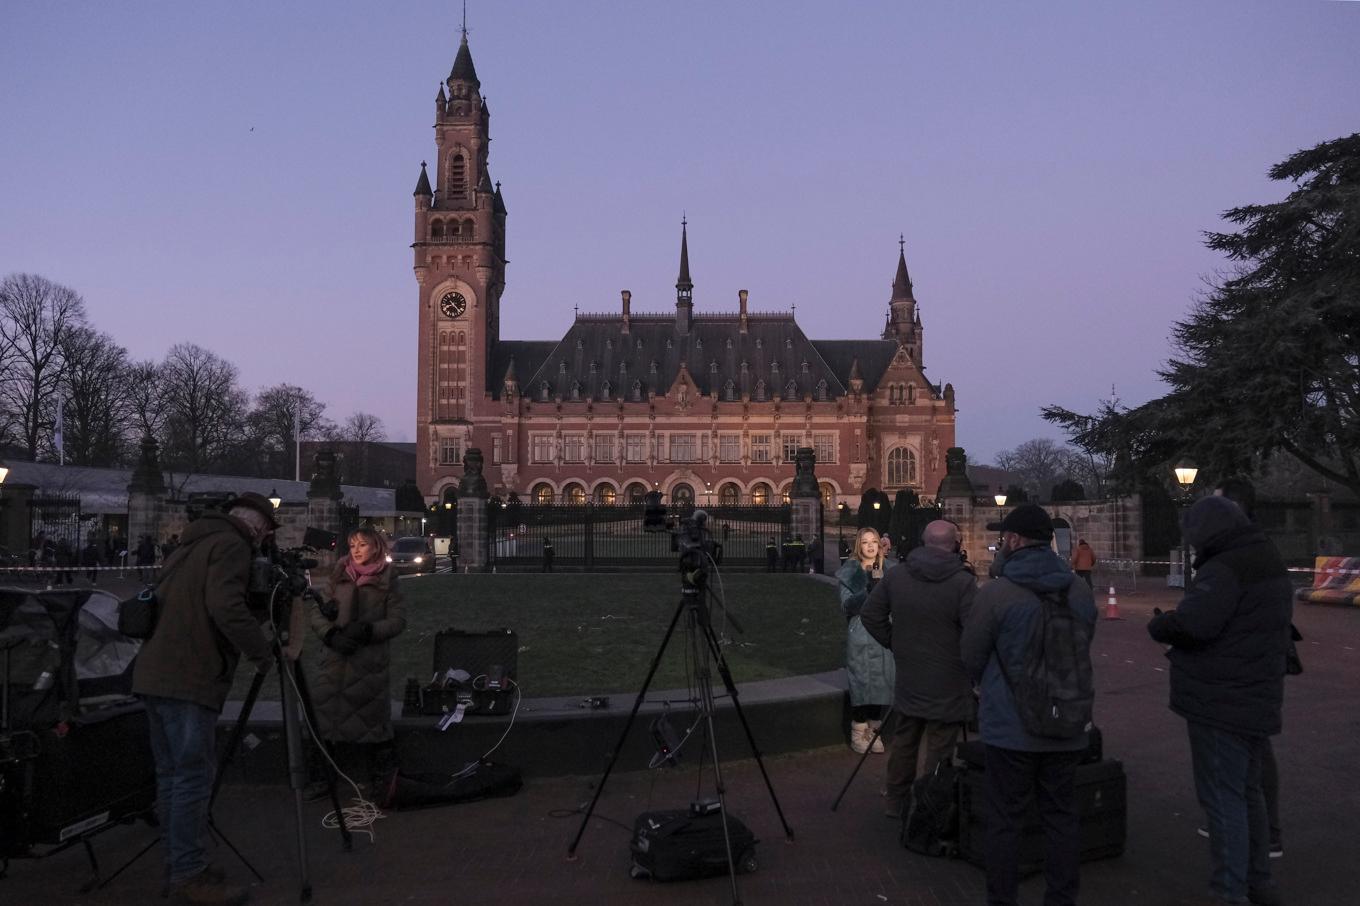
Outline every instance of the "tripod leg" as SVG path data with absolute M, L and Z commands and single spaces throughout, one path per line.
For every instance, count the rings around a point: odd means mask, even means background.
M 352 850 L 352 835 L 346 823 L 344 813 L 340 803 L 337 785 L 337 769 L 334 763 L 334 753 L 330 752 L 331 758 L 327 760 L 328 790 L 330 799 L 337 818 L 342 840 L 342 850 L 348 851 Z M 312 740 L 314 745 L 325 745 L 316 735 L 318 725 L 308 683 L 300 662 L 296 660 L 293 664 L 293 674 L 298 686 L 299 696 L 308 725 L 312 730 Z
M 313 896 L 303 823 L 302 787 L 305 782 L 306 772 L 301 745 L 301 735 L 297 715 L 298 702 L 294 696 L 302 691 L 293 687 L 298 674 L 289 668 L 289 664 L 281 648 L 276 646 L 276 653 L 280 674 L 282 714 L 289 772 L 289 782 L 293 793 L 294 803 L 296 841 L 300 882 L 299 902 L 308 904 Z
M 690 631 L 694 662 L 699 665 L 696 675 L 700 701 L 706 723 L 709 753 L 712 757 L 715 789 L 718 800 L 733 902 L 734 906 L 738 906 L 741 902 L 725 798 L 725 784 L 723 780 L 713 717 L 714 707 L 710 666 L 707 658 L 701 656 L 698 635 L 699 626 L 695 610 L 691 608 L 688 627 Z M 703 625 L 705 640 L 709 638 L 711 628 L 708 624 Z
M 730 698 L 751 750 L 786 836 L 786 841 L 792 842 L 795 835 L 784 814 L 765 766 L 764 761 L 740 702 L 738 692 L 729 668 L 721 651 L 711 625 L 703 625 L 702 630 L 710 652 L 717 665 L 726 690 Z
M 221 786 L 227 768 L 231 763 L 239 749 L 246 727 L 267 674 L 256 671 L 245 699 L 242 705 L 230 737 L 220 759 L 208 805 L 210 815 Z
M 892 719 L 894 712 L 890 711 L 888 716 L 874 731 L 873 736 L 865 750 L 861 755 L 852 771 L 831 806 L 832 812 L 836 811 L 844 796 L 871 752 L 874 745 L 879 739 L 884 729 Z
M 686 604 L 683 599 L 677 607 L 627 719 L 607 765 L 585 812 L 580 826 L 568 849 L 568 858 L 573 857 L 607 781 L 621 753 L 629 732 L 644 700 L 650 685 Z

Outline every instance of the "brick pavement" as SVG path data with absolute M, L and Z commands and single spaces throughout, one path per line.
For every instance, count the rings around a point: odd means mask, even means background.
M 643 809 L 679 807 L 693 798 L 693 762 L 688 770 L 615 773 L 573 862 L 565 855 L 595 778 L 532 779 L 514 798 L 390 815 L 378 822 L 375 843 L 359 838 L 352 854 L 341 853 L 335 833 L 317 826 L 325 808 L 309 803 L 306 829 L 317 903 L 343 905 L 380 903 L 557 904 L 725 904 L 731 901 L 727 879 L 666 885 L 629 879 L 626 827 Z M 836 814 L 829 805 L 856 757 L 837 747 L 769 758 L 766 763 L 796 839 L 787 844 L 753 761 L 736 759 L 725 767 L 731 807 L 760 836 L 758 871 L 739 879 L 746 904 L 892 904 L 930 906 L 983 903 L 983 875 L 963 862 L 918 857 L 896 846 L 894 825 L 878 814 L 881 757 L 872 757 Z M 1095 642 L 1099 718 L 1108 755 L 1124 760 L 1129 778 L 1129 843 L 1123 857 L 1084 865 L 1082 903 L 1161 906 L 1202 890 L 1207 876 L 1207 846 L 1194 832 L 1202 817 L 1193 796 L 1183 722 L 1166 710 L 1166 663 L 1143 629 L 1152 607 L 1175 603 L 1169 592 L 1153 590 L 1120 599 L 1125 622 L 1101 622 Z M 1286 857 L 1273 863 L 1288 904 L 1339 906 L 1359 901 L 1360 867 L 1350 855 L 1360 830 L 1360 795 L 1353 780 L 1360 757 L 1360 711 L 1353 700 L 1360 683 L 1360 609 L 1301 607 L 1296 611 L 1306 672 L 1286 683 L 1286 733 L 1275 741 L 1282 772 Z M 229 786 L 217 811 L 221 827 L 254 859 L 269 880 L 254 889 L 256 903 L 297 903 L 291 800 L 279 786 Z M 16 861 L 0 887 L 0 902 L 9 903 L 154 904 L 159 868 L 154 852 L 103 891 L 84 897 L 74 892 L 84 872 L 83 854 L 71 850 L 44 861 Z M 111 830 L 97 841 L 105 865 L 116 865 L 152 833 L 141 826 Z M 1022 888 L 1026 903 L 1039 903 L 1043 882 L 1033 878 Z M 238 880 L 246 876 L 229 852 L 216 856 Z M 723 739 L 721 748 L 730 758 L 742 753 L 742 741 Z

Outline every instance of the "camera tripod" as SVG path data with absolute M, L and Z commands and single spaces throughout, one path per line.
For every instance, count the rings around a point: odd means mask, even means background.
M 703 723 L 708 743 L 708 755 L 712 758 L 714 781 L 722 822 L 727 864 L 734 906 L 741 904 L 725 798 L 726 791 L 723 779 L 713 715 L 715 710 L 711 666 L 714 662 L 746 737 L 788 841 L 793 842 L 794 833 L 785 818 L 751 729 L 740 703 L 737 689 L 712 627 L 710 610 L 707 601 L 706 572 L 701 565 L 687 571 L 682 560 L 682 586 L 681 597 L 608 763 L 585 812 L 580 826 L 568 849 L 568 858 L 574 858 L 578 846 L 645 698 L 668 645 L 683 614 L 690 659 L 695 666 L 696 703 L 699 713 L 698 723 Z

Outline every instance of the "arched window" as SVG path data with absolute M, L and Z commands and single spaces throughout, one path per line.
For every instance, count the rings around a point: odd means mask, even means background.
M 907 386 L 906 403 L 911 404 L 915 403 L 916 393 L 916 388 L 915 384 L 910 384 Z
M 451 159 L 450 164 L 449 190 L 451 194 L 460 195 L 466 193 L 467 183 L 466 161 L 461 153 L 455 153 Z
M 434 220 L 431 225 L 431 238 L 437 240 L 442 239 L 445 234 L 445 226 L 443 220 Z
M 604 381 L 601 385 L 600 394 L 602 400 L 608 401 L 611 397 L 611 386 L 608 381 Z
M 534 486 L 532 493 L 532 498 L 535 504 L 544 505 L 551 504 L 554 498 L 554 494 L 551 485 L 544 483 L 540 483 Z
M 462 223 L 462 233 L 461 238 L 465 241 L 472 241 L 474 238 L 474 222 L 470 219 L 465 219 Z
M 791 502 L 790 493 L 791 485 L 786 485 L 781 489 L 780 494 L 781 502 L 786 505 Z
M 641 381 L 635 380 L 632 385 L 631 396 L 632 400 L 636 402 L 641 400 L 642 396 L 642 390 Z
M 571 401 L 579 401 L 580 397 L 581 386 L 579 382 L 573 382 L 570 394 Z
M 753 486 L 751 492 L 751 503 L 758 506 L 768 505 L 770 501 L 771 489 L 768 484 L 761 482 Z
M 917 458 L 913 451 L 904 447 L 898 447 L 889 452 L 887 459 L 887 484 L 890 488 L 916 484 L 918 480 L 917 475 Z
M 762 402 L 766 400 L 766 386 L 763 379 L 757 381 L 754 397 L 756 401 L 760 401 Z
M 597 504 L 613 506 L 617 501 L 617 491 L 611 484 L 602 484 L 595 489 L 595 500 Z
M 644 502 L 644 497 L 648 490 L 645 484 L 638 482 L 633 482 L 626 487 L 625 494 L 626 500 L 631 504 L 639 504 Z
M 825 482 L 819 483 L 819 489 L 821 493 L 822 501 L 824 508 L 824 512 L 833 508 L 835 504 L 835 493 L 833 487 Z
M 452 239 L 458 237 L 461 232 L 461 226 L 459 220 L 451 220 L 448 224 L 448 237 Z
M 784 395 L 786 399 L 794 399 L 798 396 L 796 384 L 792 379 L 785 386 Z
M 729 380 L 724 384 L 723 397 L 725 401 L 734 401 L 736 395 L 734 381 Z
M 673 504 L 683 506 L 692 506 L 694 503 L 694 490 L 690 485 L 682 482 L 677 484 L 672 488 L 671 495 L 671 500 Z
M 563 490 L 563 499 L 565 503 L 576 505 L 581 505 L 585 504 L 587 497 L 584 486 L 575 482 L 571 482 Z
M 818 401 L 826 401 L 828 394 L 828 386 L 826 381 L 823 379 L 818 382 L 816 386 L 815 397 Z
M 719 504 L 723 506 L 734 506 L 738 504 L 740 500 L 740 489 L 736 484 L 728 482 L 722 485 L 719 490 Z
M 448 486 L 443 492 L 442 497 L 442 501 L 447 504 L 451 503 L 456 504 L 458 497 L 458 491 L 456 486 Z

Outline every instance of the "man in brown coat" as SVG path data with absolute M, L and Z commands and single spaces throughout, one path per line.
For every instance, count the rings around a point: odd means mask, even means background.
M 892 651 L 896 668 L 893 709 L 886 723 L 893 731 L 885 737 L 888 747 L 886 815 L 900 819 L 914 779 L 950 754 L 962 728 L 973 712 L 972 684 L 961 659 L 960 640 L 976 591 L 976 578 L 959 555 L 959 532 L 954 523 L 939 519 L 928 524 L 922 535 L 923 545 L 910 551 L 902 566 L 890 570 L 870 595 L 860 614 L 865 629 L 882 645 Z
M 268 671 L 272 656 L 271 642 L 247 607 L 247 591 L 254 549 L 277 527 L 271 503 L 261 495 L 249 492 L 232 500 L 226 513 L 207 512 L 189 525 L 180 546 L 165 564 L 156 594 L 162 608 L 154 634 L 142 646 L 134 667 L 133 691 L 143 698 L 148 716 L 158 784 L 158 812 L 165 849 L 167 879 L 175 904 L 242 904 L 249 898 L 246 889 L 226 884 L 219 870 L 208 865 L 203 845 L 208 829 L 208 805 L 216 771 L 215 728 L 242 653 L 262 672 Z

